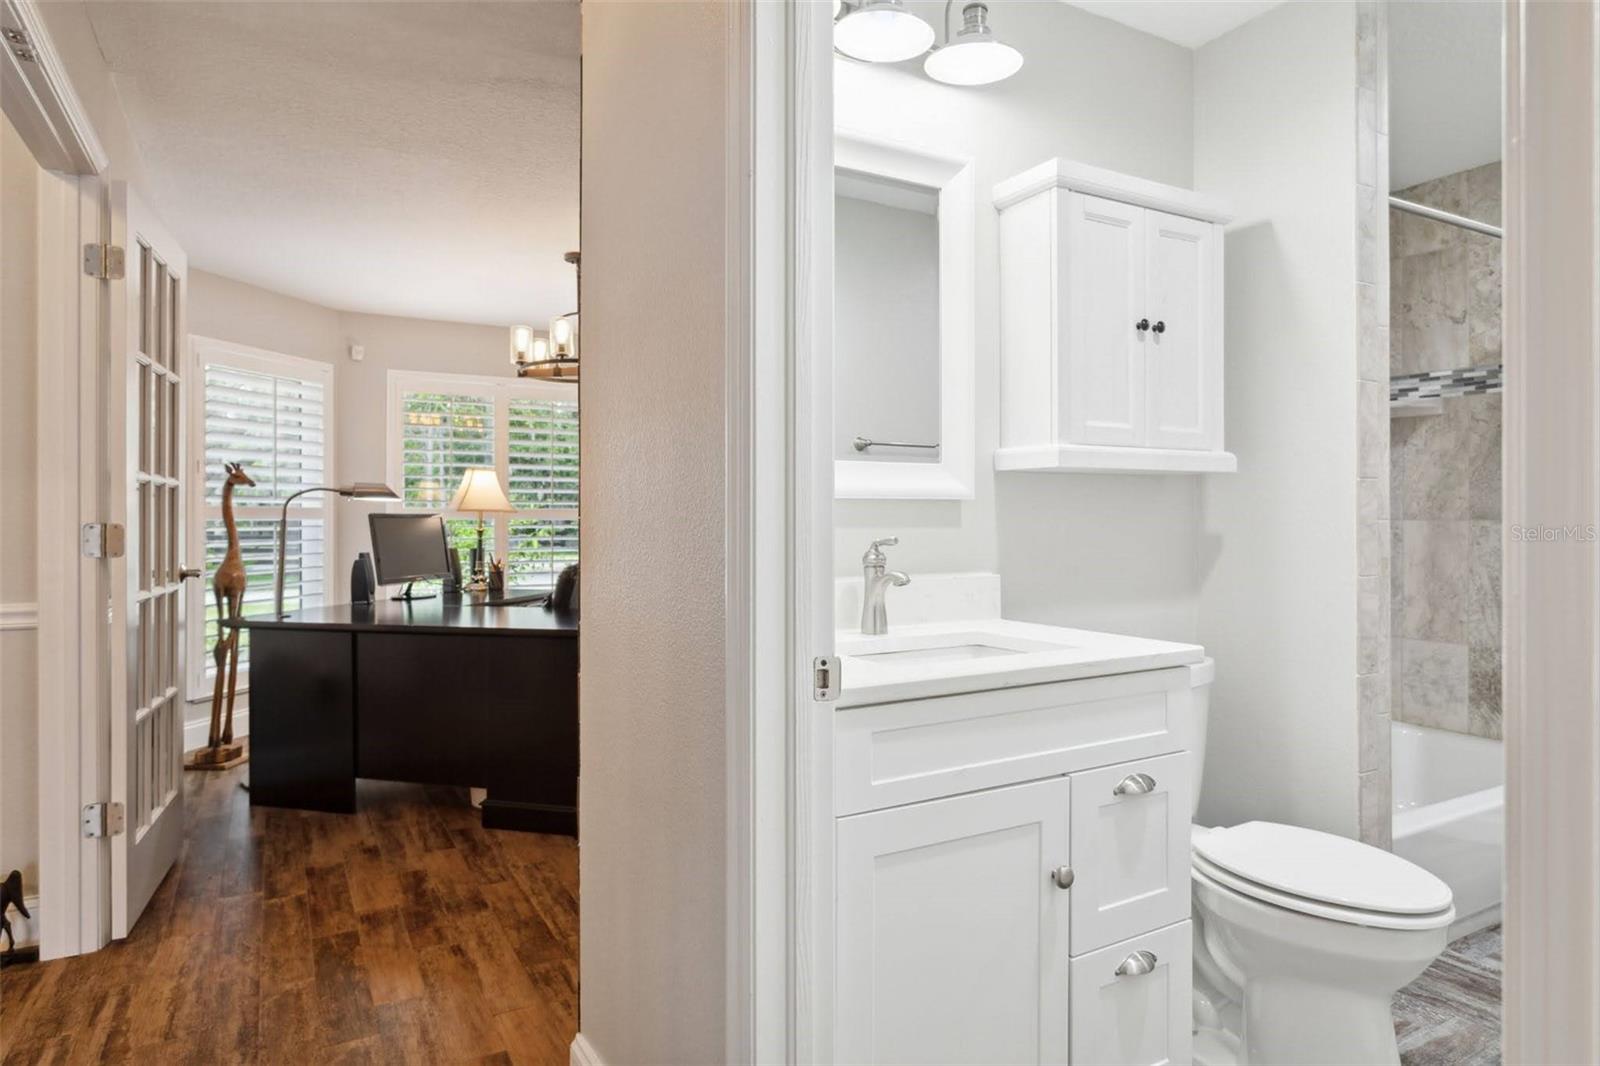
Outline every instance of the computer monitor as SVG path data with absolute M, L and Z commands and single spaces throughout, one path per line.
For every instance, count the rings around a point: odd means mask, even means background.
M 406 589 L 396 599 L 428 598 L 413 594 L 410 582 L 449 577 L 451 572 L 445 523 L 441 515 L 373 513 L 368 515 L 376 577 L 379 584 L 388 585 L 406 583 Z

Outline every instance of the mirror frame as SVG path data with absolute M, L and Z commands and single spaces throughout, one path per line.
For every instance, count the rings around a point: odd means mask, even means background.
M 936 190 L 939 249 L 940 454 L 937 463 L 889 463 L 842 459 L 834 459 L 835 498 L 845 499 L 906 499 L 963 500 L 975 497 L 975 406 L 974 399 L 976 308 L 975 249 L 975 177 L 973 160 L 939 154 L 844 129 L 835 129 L 833 166 Z

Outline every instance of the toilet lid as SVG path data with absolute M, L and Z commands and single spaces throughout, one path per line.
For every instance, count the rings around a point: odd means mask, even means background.
M 1193 841 L 1194 851 L 1214 866 L 1243 879 L 1287 895 L 1365 911 L 1403 915 L 1432 914 L 1452 906 L 1450 887 L 1428 871 L 1387 851 L 1338 836 L 1309 829 L 1266 822 L 1250 822 L 1197 835 Z

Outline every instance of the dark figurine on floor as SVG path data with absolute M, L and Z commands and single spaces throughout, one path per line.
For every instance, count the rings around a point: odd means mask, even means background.
M 5 913 L 14 906 L 23 918 L 32 918 L 24 903 L 22 876 L 20 870 L 12 870 L 0 884 L 0 934 L 6 938 L 6 951 L 11 952 L 16 948 L 10 922 Z

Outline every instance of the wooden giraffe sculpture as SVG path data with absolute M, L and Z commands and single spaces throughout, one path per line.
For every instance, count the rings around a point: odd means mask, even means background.
M 225 625 L 220 628 L 214 652 L 216 674 L 207 747 L 195 753 L 187 764 L 192 768 L 226 768 L 242 761 L 243 746 L 234 744 L 233 733 L 234 710 L 237 680 L 239 630 Z M 244 471 L 241 463 L 224 463 L 227 479 L 224 483 L 221 508 L 227 535 L 227 550 L 213 577 L 212 586 L 220 620 L 229 621 L 239 618 L 248 580 L 242 557 L 233 506 L 234 489 L 240 485 L 254 487 L 255 483 Z M 226 693 L 226 717 L 223 713 L 224 689 Z

